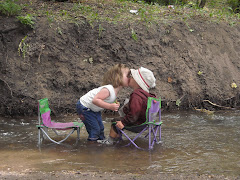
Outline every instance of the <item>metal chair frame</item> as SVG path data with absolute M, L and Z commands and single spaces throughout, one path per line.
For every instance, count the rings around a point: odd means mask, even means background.
M 77 137 L 76 141 L 77 143 L 80 139 L 80 129 L 83 125 L 83 122 L 77 123 L 79 125 L 75 125 L 71 127 L 66 127 L 62 128 L 56 127 L 49 127 L 45 125 L 44 126 L 43 120 L 41 116 L 39 104 L 40 100 L 38 102 L 38 125 L 35 126 L 38 128 L 38 145 L 40 146 L 42 143 L 43 139 L 48 139 L 52 142 L 58 144 L 60 144 L 69 138 L 70 135 L 74 133 L 74 131 L 77 131 Z M 57 141 L 50 137 L 48 133 L 48 129 L 52 129 L 55 133 L 57 135 L 59 135 L 57 131 L 58 130 L 68 130 L 73 129 L 61 140 Z M 62 124 L 64 127 L 64 123 L 59 123 Z M 66 124 L 67 126 L 67 123 Z
M 136 126 L 132 126 L 126 127 L 126 129 L 134 127 L 146 126 L 132 139 L 124 132 L 124 130 L 117 128 L 118 131 L 120 135 L 120 140 L 122 140 L 122 133 L 130 142 L 124 146 L 128 146 L 132 144 L 137 148 L 139 149 L 143 149 L 144 148 L 140 148 L 134 141 L 144 133 L 142 132 L 148 131 L 147 135 L 144 136 L 144 138 L 148 137 L 149 145 L 148 149 L 151 150 L 153 149 L 155 143 L 157 144 L 161 143 L 161 127 L 162 123 L 161 118 L 161 100 L 160 98 L 158 99 L 150 97 L 148 99 L 148 103 L 146 113 L 146 122 L 143 123 L 143 124 Z

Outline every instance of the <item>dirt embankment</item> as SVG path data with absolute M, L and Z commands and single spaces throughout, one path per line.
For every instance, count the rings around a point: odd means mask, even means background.
M 208 100 L 219 105 L 233 107 L 239 107 L 240 67 L 240 26 L 238 25 L 232 27 L 224 23 L 210 23 L 200 19 L 190 21 L 187 26 L 184 22 L 175 22 L 167 25 L 163 23 L 149 28 L 140 24 L 115 24 L 101 23 L 104 31 L 99 32 L 99 25 L 92 27 L 83 19 L 77 24 L 63 22 L 50 24 L 46 17 L 37 17 L 35 30 L 29 29 L 20 24 L 16 19 L 0 16 L 0 97 L 0 115 L 31 115 L 37 113 L 37 100 L 45 97 L 49 98 L 51 107 L 55 114 L 64 113 L 75 113 L 75 105 L 79 97 L 94 88 L 100 85 L 103 73 L 111 66 L 117 63 L 123 63 L 132 68 L 137 68 L 141 66 L 151 69 L 157 78 L 156 88 L 151 91 L 163 98 L 163 109 L 177 109 L 207 108 L 203 100 Z M 26 36 L 24 43 L 27 48 L 26 57 L 19 56 L 18 48 L 21 41 Z M 130 88 L 121 92 L 119 98 L 120 102 L 130 94 Z M 138 40 L 133 40 L 131 32 L 133 28 L 137 34 Z M 236 83 L 237 88 L 232 88 L 231 83 Z

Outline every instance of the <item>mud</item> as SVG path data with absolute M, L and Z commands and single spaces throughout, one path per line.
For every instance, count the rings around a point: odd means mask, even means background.
M 105 180 L 109 179 L 120 180 L 125 179 L 134 180 L 138 179 L 139 180 L 143 180 L 147 179 L 152 180 L 156 179 L 169 180 L 213 180 L 238 179 L 238 177 L 228 177 L 220 175 L 200 175 L 172 174 L 168 174 L 164 173 L 156 174 L 149 174 L 145 175 L 139 174 L 131 174 L 133 173 L 125 174 L 106 173 L 96 172 L 85 172 L 75 171 L 77 172 L 71 171 L 65 171 L 61 172 L 50 172 L 52 173 L 38 172 L 23 173 L 15 172 L 8 173 L 4 172 L 0 172 L 0 177 L 6 180 L 19 179 L 25 180 L 32 179 L 50 179 L 52 180 L 57 179 L 61 180 L 70 179 L 76 180 L 80 179 L 89 180 L 97 180 L 101 179 Z

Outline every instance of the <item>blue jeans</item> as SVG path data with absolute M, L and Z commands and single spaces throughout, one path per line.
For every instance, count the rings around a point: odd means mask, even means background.
M 80 103 L 80 100 L 79 100 L 76 105 L 76 107 L 78 115 L 82 115 L 83 117 L 83 119 L 82 120 L 85 126 L 88 133 L 89 134 L 88 139 L 90 141 L 102 140 L 105 139 L 104 132 L 104 126 L 102 122 L 101 112 L 95 112 L 84 106 Z

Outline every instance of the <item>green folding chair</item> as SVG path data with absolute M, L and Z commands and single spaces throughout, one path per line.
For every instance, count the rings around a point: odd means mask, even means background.
M 48 100 L 47 98 L 43 98 L 45 99 L 38 100 L 38 119 L 39 123 L 36 127 L 38 128 L 38 144 L 41 145 L 43 140 L 44 139 L 48 139 L 52 142 L 57 144 L 61 144 L 63 142 L 67 139 L 68 139 L 70 135 L 74 133 L 74 131 L 77 131 L 77 141 L 80 140 L 80 129 L 82 128 L 83 124 L 82 122 L 75 122 L 61 123 L 53 122 L 50 115 L 51 113 L 51 111 L 49 107 Z M 63 139 L 59 140 L 58 141 L 53 139 L 53 137 L 50 137 L 48 129 L 51 129 L 58 137 L 59 135 L 58 131 L 67 130 L 71 130 Z

